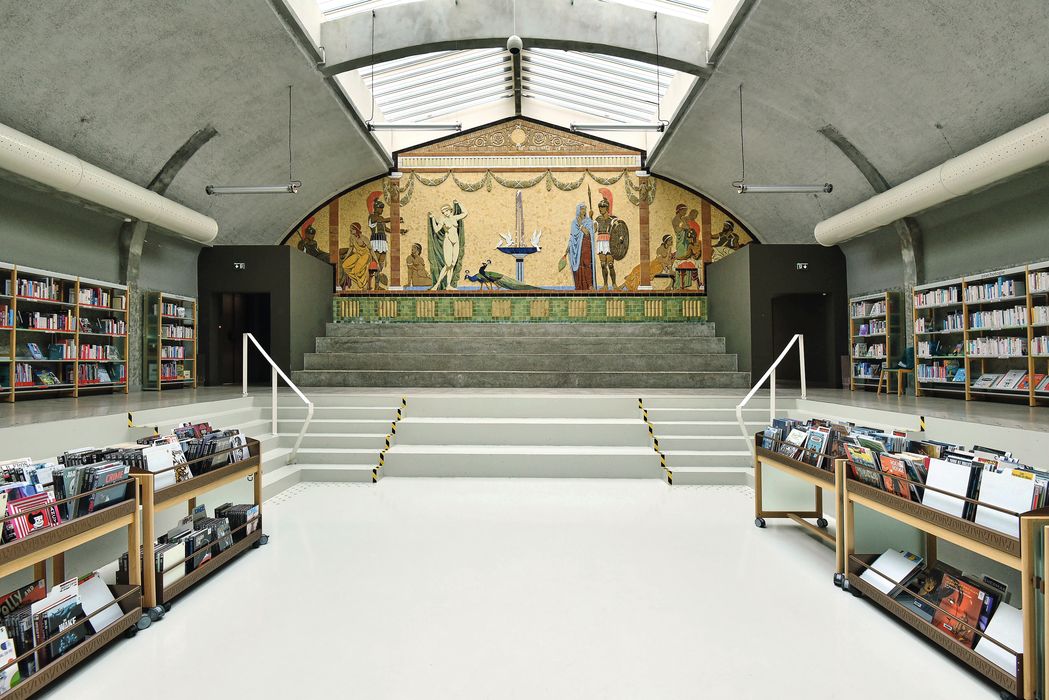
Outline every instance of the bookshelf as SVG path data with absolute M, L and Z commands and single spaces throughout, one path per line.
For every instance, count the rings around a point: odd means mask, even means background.
M 0 398 L 10 402 L 24 398 L 48 396 L 78 396 L 82 393 L 102 390 L 127 392 L 127 307 L 128 291 L 125 285 L 57 273 L 29 267 L 0 263 Z
M 139 551 L 139 503 L 134 480 L 129 478 L 125 481 L 131 494 L 128 499 L 103 509 L 35 532 L 23 538 L 0 545 L 0 579 L 32 568 L 34 580 L 46 579 L 46 563 L 51 560 L 52 586 L 65 581 L 64 558 L 66 552 L 107 536 L 126 527 L 128 551 Z M 120 635 L 134 636 L 138 630 L 149 626 L 150 619 L 142 613 L 141 569 L 137 565 L 130 570 L 127 585 L 109 586 L 115 600 L 84 619 L 90 620 L 113 605 L 118 606 L 121 614 L 116 620 L 91 634 L 70 650 L 47 663 L 2 695 L 6 699 L 24 700 L 40 692 L 101 650 Z M 10 663 L 14 663 L 40 652 L 61 636 L 61 632 L 42 641 Z M 56 505 L 81 498 L 94 492 L 85 492 L 72 498 L 55 501 Z M 7 516 L 0 519 L 4 521 L 23 516 Z M 94 491 L 111 488 L 116 484 L 109 484 Z
M 1049 387 L 1038 388 L 1043 378 L 1049 374 L 1049 261 L 983 273 L 916 287 L 914 301 L 917 394 L 952 395 L 956 398 L 1025 401 L 1031 406 L 1049 400 Z
M 143 606 L 159 617 L 170 607 L 172 600 L 215 572 L 249 548 L 257 548 L 262 542 L 262 474 L 260 445 L 256 439 L 247 438 L 248 458 L 205 471 L 197 476 L 157 489 L 155 481 L 158 472 L 135 471 L 132 476 L 138 481 L 141 494 L 143 518 L 142 536 L 143 588 Z M 234 544 L 199 567 L 166 586 L 162 573 L 154 571 L 156 522 L 160 513 L 178 505 L 186 504 L 188 513 L 192 514 L 197 498 L 226 485 L 248 478 L 252 482 L 254 502 L 259 508 L 258 516 L 233 530 Z M 169 472 L 187 465 L 194 472 L 199 463 L 227 455 L 236 447 L 163 470 Z M 247 534 L 239 538 L 240 530 L 245 530 Z M 175 564 L 183 564 L 191 555 Z
M 899 317 L 895 296 L 897 292 L 886 291 L 873 294 L 849 298 L 849 309 L 850 389 L 854 391 L 858 388 L 877 388 L 882 368 L 892 365 L 893 360 L 898 357 Z
M 143 389 L 157 391 L 188 386 L 197 387 L 197 302 L 194 298 L 161 292 L 146 292 L 143 328 Z

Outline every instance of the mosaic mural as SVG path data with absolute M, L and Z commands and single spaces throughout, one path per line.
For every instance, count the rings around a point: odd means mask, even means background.
M 396 287 L 414 290 L 544 289 L 635 291 L 649 286 L 657 290 L 695 291 L 701 289 L 703 262 L 719 259 L 752 242 L 749 233 L 732 216 L 699 195 L 660 178 L 638 176 L 641 152 L 521 119 L 516 119 L 398 154 L 399 179 L 380 178 L 353 189 L 324 206 L 288 236 L 286 244 L 338 265 L 341 291 L 381 290 Z M 641 225 L 647 212 L 648 231 Z

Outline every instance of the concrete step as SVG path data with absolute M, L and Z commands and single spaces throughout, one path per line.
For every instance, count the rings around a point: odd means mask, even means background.
M 733 468 L 752 469 L 753 463 L 753 457 L 749 450 L 672 450 L 663 448 L 661 441 L 661 448 L 667 461 L 667 466 L 674 470 L 681 468 Z
M 287 465 L 287 461 L 291 451 L 291 447 L 275 447 L 271 449 L 264 449 L 262 452 L 262 465 L 264 475 L 271 471 L 280 469 Z
M 742 485 L 753 486 L 753 469 L 741 467 L 714 467 L 710 468 L 698 467 L 683 467 L 671 469 L 674 485 Z
M 736 392 L 728 391 L 721 393 L 703 393 L 672 395 L 649 395 L 642 392 L 640 396 L 651 417 L 654 410 L 660 409 L 693 409 L 716 408 L 729 408 L 734 409 L 745 396 L 746 390 Z M 768 407 L 768 399 L 756 397 L 748 404 L 748 408 L 755 408 Z
M 709 337 L 715 335 L 715 325 L 708 322 L 638 323 L 608 321 L 597 323 L 493 323 L 447 322 L 329 323 L 326 328 L 326 335 L 332 337 L 354 337 L 394 335 L 403 336 L 494 337 L 537 337 L 568 336 L 581 337 L 614 335 L 618 336 L 663 337 Z
M 327 482 L 372 482 L 372 470 L 375 465 L 348 464 L 300 464 L 301 474 L 300 481 Z
M 357 467 L 370 469 L 378 464 L 378 456 L 381 448 L 300 448 L 295 462 L 300 465 L 305 464 L 323 464 L 352 465 Z
M 470 445 L 505 445 L 570 446 L 574 445 L 643 446 L 650 444 L 647 426 L 639 419 L 495 418 L 418 418 L 408 417 L 398 424 L 395 445 L 434 445 L 447 444 Z
M 372 419 L 361 420 L 323 419 L 315 419 L 310 422 L 306 435 L 315 434 L 333 433 L 348 434 L 373 434 L 382 432 L 383 436 L 390 431 L 392 420 Z M 303 420 L 291 421 L 279 420 L 278 425 L 278 434 L 298 434 L 302 428 Z
M 401 371 L 369 370 L 302 370 L 293 373 L 293 380 L 301 387 L 321 386 L 370 387 L 395 386 L 401 387 L 514 388 L 676 388 L 686 387 L 701 388 L 740 388 L 750 385 L 750 374 L 746 372 L 686 372 L 670 371 L 614 372 L 598 370 L 584 372 L 460 371 L 429 371 L 423 370 Z
M 314 405 L 313 420 L 339 420 L 393 420 L 396 416 L 396 406 L 332 406 L 326 405 L 322 406 Z M 278 406 L 277 412 L 279 420 L 304 420 L 308 411 L 307 407 L 301 403 L 297 406 Z M 269 421 L 273 410 L 268 406 L 260 410 L 262 417 Z
M 734 420 L 726 420 L 724 421 L 652 421 L 655 434 L 661 441 L 665 438 L 676 436 L 709 436 L 713 435 L 726 436 L 732 436 L 742 440 L 739 424 Z M 751 435 L 763 429 L 768 424 L 761 422 L 745 422 L 744 426 Z
M 298 465 L 289 465 L 263 473 L 263 499 L 265 500 L 273 497 L 285 490 L 299 483 L 301 474 L 300 469 Z
M 677 421 L 736 421 L 735 407 L 671 408 L 650 407 L 646 400 L 645 405 L 650 421 L 654 422 Z M 766 421 L 769 416 L 768 408 L 746 408 L 743 412 L 744 421 Z
M 661 436 L 657 433 L 660 449 L 665 452 L 669 450 L 674 451 L 739 451 L 748 449 L 749 443 L 738 435 L 666 436 Z
M 588 354 L 547 352 L 525 353 L 511 352 L 509 347 L 498 351 L 484 344 L 460 352 L 444 353 L 366 352 L 336 352 L 312 353 L 304 355 L 304 370 L 409 370 L 421 368 L 443 371 L 541 371 L 553 369 L 560 371 L 582 371 L 596 369 L 637 372 L 650 370 L 659 356 L 652 353 L 600 353 L 598 347 Z M 728 354 L 682 354 L 673 355 L 673 367 L 679 371 L 735 371 L 737 367 L 737 356 Z
M 400 404 L 403 394 L 394 392 L 382 393 L 373 393 L 348 391 L 340 392 L 311 393 L 304 391 L 308 399 L 314 403 L 315 411 L 323 407 L 339 408 L 352 407 L 383 407 L 395 410 Z M 294 408 L 301 408 L 305 415 L 305 405 L 299 397 L 287 390 L 278 393 L 278 405 L 281 410 L 285 407 Z M 271 404 L 270 394 L 254 397 L 255 405 L 260 408 L 269 408 Z
M 540 337 L 489 336 L 484 333 L 487 323 L 473 335 L 458 336 L 436 335 L 430 337 L 419 335 L 394 335 L 351 337 L 318 337 L 315 348 L 318 353 L 454 354 L 462 352 L 521 353 L 575 354 L 584 356 L 600 350 L 610 353 L 631 353 L 657 355 L 693 353 L 726 353 L 725 338 L 705 336 L 700 337 L 598 336 L 582 336 L 575 335 Z M 514 324 L 527 329 L 534 326 Z
M 430 393 L 409 395 L 407 408 L 404 412 L 405 418 L 435 417 L 440 418 L 534 418 L 635 419 L 641 417 L 636 398 L 629 396 L 607 396 L 588 394 L 571 395 L 534 393 L 524 394 L 480 393 L 467 395 L 461 392 L 446 394 Z
M 386 433 L 307 433 L 303 438 L 300 448 L 372 449 L 378 450 L 384 448 Z M 298 433 L 286 433 L 279 436 L 280 445 L 290 449 L 294 444 Z
M 386 455 L 383 471 L 385 477 L 525 477 L 548 478 L 662 478 L 663 474 L 658 455 L 650 448 L 634 448 L 595 446 L 555 447 L 488 445 L 404 445 L 396 444 Z

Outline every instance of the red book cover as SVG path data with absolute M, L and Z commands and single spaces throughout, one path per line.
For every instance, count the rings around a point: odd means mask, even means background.
M 973 630 L 977 627 L 985 596 L 983 591 L 953 575 L 945 573 L 935 597 L 939 598 L 938 609 L 934 612 L 933 625 L 945 633 L 971 649 L 977 640 Z
M 909 477 L 905 461 L 887 453 L 879 454 L 881 469 L 884 474 L 883 481 L 885 490 L 907 500 L 912 500 L 910 484 L 906 481 Z

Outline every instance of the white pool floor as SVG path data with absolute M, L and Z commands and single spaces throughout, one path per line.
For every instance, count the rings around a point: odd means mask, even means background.
M 999 697 L 996 690 L 864 600 L 853 598 L 832 586 L 833 552 L 795 527 L 771 523 L 764 531 L 753 527 L 752 492 L 744 487 L 671 487 L 657 480 L 385 479 L 376 485 L 302 483 L 267 502 L 264 513 L 270 544 L 245 555 L 176 602 L 168 616 L 131 640 L 121 640 L 51 690 L 53 698 L 330 698 L 467 700 L 748 698 L 805 699 L 915 698 L 952 700 Z

